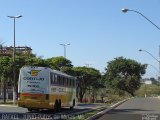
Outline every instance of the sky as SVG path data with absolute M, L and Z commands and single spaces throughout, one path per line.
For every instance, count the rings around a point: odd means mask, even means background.
M 5 46 L 13 46 L 13 19 L 6 17 L 11 16 L 22 15 L 23 17 L 16 19 L 16 46 L 28 46 L 32 48 L 35 55 L 41 56 L 45 59 L 64 55 L 64 48 L 59 44 L 66 44 L 70 43 L 70 45 L 66 46 L 66 58 L 72 61 L 73 66 L 86 66 L 92 67 L 104 72 L 108 62 L 115 59 L 114 58 L 123 56 L 124 58 L 136 60 L 138 62 L 144 64 L 149 64 L 146 73 L 143 77 L 157 77 L 159 68 L 158 62 L 150 55 L 146 52 L 142 51 L 142 52 L 137 51 L 140 49 L 146 50 L 159 60 L 160 30 L 158 29 L 143 17 L 141 15 L 131 11 L 124 13 L 120 9 L 125 8 L 138 11 L 144 15 L 154 23 L 158 26 L 160 26 L 160 13 L 159 15 L 160 7 L 160 0 L 123 0 L 119 1 L 111 0 L 0 0 L 0 42 Z

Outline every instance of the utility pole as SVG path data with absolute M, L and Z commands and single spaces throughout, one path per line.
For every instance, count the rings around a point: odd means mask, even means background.
M 159 47 L 159 69 L 158 80 L 160 80 L 160 44 Z

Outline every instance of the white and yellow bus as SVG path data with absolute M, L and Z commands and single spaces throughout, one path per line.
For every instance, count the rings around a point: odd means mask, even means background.
M 59 71 L 53 70 L 49 68 L 45 67 L 39 67 L 29 66 L 25 66 L 27 67 L 22 67 L 20 70 L 18 85 L 18 106 L 26 108 L 28 108 L 29 111 L 43 109 L 55 109 L 57 110 L 61 108 L 62 107 L 68 107 L 72 108 L 75 106 L 76 102 L 76 81 L 75 77 L 68 75 Z

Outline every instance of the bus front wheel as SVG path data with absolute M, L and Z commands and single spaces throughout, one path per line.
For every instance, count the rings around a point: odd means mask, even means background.
M 57 99 L 55 100 L 54 109 L 56 111 L 58 111 L 58 100 Z
M 32 108 L 28 108 L 28 111 L 31 112 L 34 110 Z
M 75 105 L 75 99 L 73 99 L 73 102 L 71 107 L 70 105 L 70 110 L 74 110 L 73 109 Z
M 32 108 L 28 108 L 28 111 L 31 112 L 36 111 L 36 112 L 40 110 L 41 109 Z

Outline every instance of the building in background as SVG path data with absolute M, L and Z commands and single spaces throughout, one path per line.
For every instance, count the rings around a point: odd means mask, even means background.
M 18 54 L 31 55 L 32 55 L 32 51 L 31 47 L 25 46 L 17 46 L 19 47 L 15 47 L 15 53 Z M 0 45 L 0 56 L 13 56 L 13 47 L 11 46 L 7 47 L 9 46 L 4 46 Z

